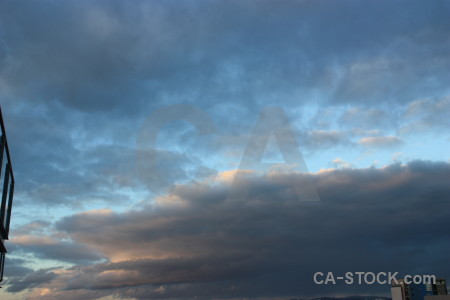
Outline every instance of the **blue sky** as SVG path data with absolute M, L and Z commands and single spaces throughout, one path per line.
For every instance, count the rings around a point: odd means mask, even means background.
M 450 279 L 450 272 L 440 264 L 450 249 L 448 238 L 449 154 L 450 73 L 449 2 L 443 1 L 93 1 L 1 1 L 0 6 L 0 98 L 17 182 L 2 299 L 165 299 L 241 299 L 245 297 L 268 299 L 353 295 L 389 295 L 388 286 L 315 286 L 311 278 L 315 271 L 398 271 L 411 274 L 428 272 Z M 303 190 L 317 195 L 320 203 L 310 206 L 298 202 Z M 236 186 L 248 192 L 243 203 L 229 196 Z

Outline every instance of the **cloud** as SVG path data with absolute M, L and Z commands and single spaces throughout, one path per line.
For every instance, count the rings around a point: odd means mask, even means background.
M 450 112 L 450 97 L 446 96 L 438 99 L 421 99 L 413 101 L 407 106 L 402 116 L 404 120 L 403 125 L 397 130 L 401 134 L 424 134 L 431 133 L 438 134 L 447 129 L 450 124 L 447 117 Z
M 307 136 L 304 141 L 307 147 L 314 149 L 327 148 L 340 145 L 351 144 L 346 134 L 342 132 L 334 130 L 330 131 L 320 130 L 312 130 L 314 131 L 308 132 Z
M 173 5 L 170 1 L 130 4 L 117 1 L 92 3 L 85 1 L 63 3 L 48 1 L 30 4 L 19 1 L 6 1 L 0 5 L 0 81 L 2 104 L 7 122 L 15 169 L 23 185 L 18 191 L 17 204 L 38 202 L 47 205 L 66 205 L 79 207 L 92 202 L 116 202 L 126 195 L 109 192 L 117 186 L 134 189 L 144 189 L 130 165 L 136 153 L 135 139 L 144 119 L 161 107 L 176 103 L 189 103 L 210 113 L 219 128 L 217 135 L 222 137 L 199 142 L 188 130 L 162 135 L 167 144 L 187 145 L 182 150 L 164 149 L 161 163 L 167 167 L 157 170 L 169 181 L 185 181 L 193 177 L 194 163 L 214 170 L 217 166 L 205 163 L 207 155 L 218 154 L 210 161 L 230 163 L 217 169 L 234 169 L 246 145 L 247 137 L 261 108 L 268 105 L 280 105 L 295 119 L 295 111 L 307 109 L 309 105 L 348 107 L 347 112 L 333 120 L 320 119 L 340 124 L 332 128 L 310 127 L 301 129 L 299 139 L 307 152 L 339 146 L 354 146 L 349 134 L 355 128 L 374 130 L 373 126 L 401 127 L 383 106 L 400 107 L 416 99 L 441 98 L 447 93 L 448 59 L 444 54 L 450 48 L 447 37 L 448 17 L 443 13 L 448 4 L 438 3 L 407 2 L 412 11 L 403 11 L 404 2 L 377 1 L 368 8 L 360 3 L 348 2 L 339 5 L 290 1 L 280 5 L 271 1 L 247 2 L 233 1 L 196 4 L 186 1 Z M 440 111 L 435 110 L 425 119 L 429 120 Z M 230 158 L 224 162 L 222 154 Z M 394 12 L 402 10 L 401 17 Z M 413 11 L 420 11 L 420 18 Z M 346 16 L 362 16 L 353 19 Z
M 348 168 L 318 173 L 313 177 L 322 201 L 313 205 L 303 205 L 294 197 L 291 184 L 303 178 L 301 173 L 281 173 L 267 177 L 255 177 L 245 183 L 253 186 L 246 202 L 227 201 L 227 190 L 219 186 L 208 188 L 202 184 L 179 186 L 171 191 L 171 196 L 186 201 L 186 206 L 173 206 L 166 203 L 145 206 L 140 209 L 123 213 L 93 211 L 65 217 L 56 223 L 56 229 L 62 234 L 67 235 L 79 245 L 88 245 L 109 258 L 110 262 L 72 267 L 35 289 L 31 293 L 47 288 L 54 291 L 48 295 L 49 299 L 81 293 L 91 298 L 115 294 L 123 298 L 145 299 L 150 295 L 156 299 L 189 299 L 197 296 L 201 299 L 244 297 L 286 297 L 302 295 L 312 295 L 320 290 L 321 294 L 369 292 L 366 286 L 361 287 L 338 285 L 331 288 L 312 285 L 312 274 L 317 271 L 331 271 L 339 273 L 364 269 L 374 271 L 395 270 L 407 275 L 416 272 L 431 272 L 443 278 L 450 275 L 441 263 L 450 247 L 447 237 L 449 203 L 446 199 L 450 193 L 447 179 L 450 174 L 450 164 L 415 161 L 405 165 L 395 164 L 381 168 L 354 169 Z M 386 293 L 384 286 L 370 286 L 372 293 Z M 23 284 L 18 287 L 12 286 L 12 291 L 26 288 Z
M 85 264 L 100 260 L 104 257 L 87 245 L 81 244 L 71 241 L 67 241 L 61 240 L 61 237 L 57 238 L 53 238 L 45 235 L 25 235 L 21 236 L 17 236 L 11 240 L 9 248 L 16 254 L 23 253 L 32 253 L 37 258 L 54 260 L 79 264 Z
M 355 106 L 347 110 L 340 116 L 338 120 L 341 125 L 346 125 L 353 128 L 360 130 L 373 130 L 377 128 L 395 128 L 396 121 L 394 109 L 391 107 L 389 111 L 383 109 L 377 108 L 369 108 L 359 107 Z
M 279 105 L 296 125 L 300 148 L 305 154 L 343 147 L 350 152 L 368 148 L 380 150 L 404 145 L 407 134 L 441 133 L 448 125 L 449 50 L 447 2 L 397 1 L 356 2 L 298 1 L 219 2 L 165 1 L 141 2 L 42 2 L 3 1 L 0 5 L 0 95 L 17 182 L 15 212 L 26 225 L 12 232 L 12 250 L 20 255 L 26 252 L 40 259 L 76 264 L 73 268 L 30 272 L 25 263 L 14 262 L 12 274 L 30 274 L 10 281 L 12 292 L 32 288 L 29 298 L 86 299 L 115 294 L 123 298 L 201 298 L 287 295 L 296 297 L 300 290 L 310 295 L 336 292 L 309 286 L 311 271 L 375 268 L 424 269 L 425 253 L 439 253 L 428 262 L 432 268 L 446 274 L 437 261 L 448 246 L 441 228 L 445 228 L 447 184 L 443 180 L 448 177 L 446 164 L 420 162 L 377 169 L 353 169 L 340 159 L 334 163 L 348 167 L 314 175 L 323 204 L 297 207 L 293 184 L 302 180 L 302 174 L 273 172 L 263 177 L 248 177 L 242 185 L 253 185 L 246 203 L 227 203 L 228 187 L 234 172 L 223 171 L 237 168 L 259 113 L 264 106 Z M 169 125 L 163 128 L 153 153 L 160 157 L 158 173 L 150 167 L 140 174 L 136 135 L 150 114 L 174 103 L 192 104 L 209 114 L 217 127 L 217 135 L 200 138 L 190 126 Z M 173 185 L 149 201 L 141 201 L 156 191 L 148 188 L 148 181 L 157 182 L 157 174 Z M 219 182 L 212 188 L 202 183 L 188 183 L 198 172 L 208 175 L 219 170 Z M 78 212 L 100 206 L 113 207 L 114 211 Z M 419 223 L 436 230 L 424 233 Z M 417 153 L 401 149 L 410 158 Z M 135 204 L 133 211 L 119 212 Z M 197 270 L 190 280 L 188 270 Z M 349 261 L 344 268 L 339 262 Z
M 24 277 L 29 274 L 33 272 L 33 270 L 29 268 L 24 266 L 25 260 L 17 258 L 8 258 L 6 263 L 7 273 L 8 278 L 19 277 L 23 278 Z
M 406 2 L 378 1 L 369 5 L 349 1 L 339 5 L 320 2 L 313 5 L 307 2 L 287 1 L 282 6 L 269 1 L 241 3 L 240 1 L 210 2 L 194 5 L 187 0 L 175 5 L 170 2 L 159 2 L 130 4 L 117 1 L 97 3 L 83 1 L 68 3 L 46 1 L 30 5 L 19 2 L 6 2 L 2 4 L 2 65 L 1 82 L 6 94 L 13 98 L 60 102 L 65 105 L 84 112 L 125 111 L 135 114 L 150 101 L 155 104 L 182 99 L 189 102 L 207 103 L 201 95 L 207 95 L 208 100 L 218 104 L 224 99 L 246 99 L 250 108 L 256 103 L 279 101 L 283 104 L 292 104 L 291 99 L 300 93 L 307 97 L 322 88 L 332 102 L 349 102 L 408 101 L 413 97 L 438 94 L 446 89 L 448 60 L 445 54 L 449 47 L 446 37 L 449 22 L 444 12 L 448 4 L 441 2 L 431 4 L 418 1 L 408 3 L 411 10 L 394 13 L 403 7 Z M 363 16 L 354 19 L 347 16 Z M 418 18 L 416 11 L 422 12 Z
M 333 163 L 334 165 L 335 163 L 336 168 L 351 168 L 352 166 L 351 164 L 340 158 L 337 158 L 332 161 Z
M 404 143 L 399 137 L 393 136 L 382 136 L 378 137 L 366 137 L 362 138 L 359 140 L 359 144 L 368 147 L 384 147 L 382 148 L 389 147 L 395 147 L 400 145 Z
M 9 286 L 8 285 L 7 291 L 13 293 L 19 292 L 24 290 L 38 286 L 42 284 L 47 283 L 56 278 L 58 276 L 50 270 L 38 270 L 40 271 L 33 272 L 22 278 L 17 277 L 7 281 Z
M 22 235 L 31 234 L 44 233 L 51 225 L 51 223 L 47 221 L 37 219 L 24 225 L 15 228 L 14 233 L 16 235 Z

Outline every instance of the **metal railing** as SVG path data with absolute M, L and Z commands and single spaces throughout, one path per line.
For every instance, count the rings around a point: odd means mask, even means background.
M 3 279 L 3 275 L 5 259 L 6 249 L 4 242 L 4 240 L 8 240 L 9 236 L 10 223 L 11 219 L 11 211 L 13 202 L 14 188 L 14 177 L 10 155 L 2 113 L 0 107 L 0 123 L 1 127 L 0 148 L 0 178 L 3 182 L 1 194 L 0 219 L 0 283 Z M 0 182 L 0 188 L 1 186 L 1 180 Z

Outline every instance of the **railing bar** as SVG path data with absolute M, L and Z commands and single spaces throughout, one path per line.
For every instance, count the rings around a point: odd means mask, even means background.
M 14 184 L 13 180 L 10 184 L 9 195 L 8 204 L 8 208 L 6 216 L 6 224 L 5 228 L 6 234 L 6 239 L 8 239 L 9 235 L 10 222 L 11 218 L 12 207 L 13 201 L 14 188 Z
M 10 169 L 10 165 L 11 164 L 7 163 L 5 169 L 5 175 L 3 188 L 2 201 L 0 211 L 0 222 L 3 227 L 4 222 L 6 205 L 6 200 L 8 192 L 9 182 Z

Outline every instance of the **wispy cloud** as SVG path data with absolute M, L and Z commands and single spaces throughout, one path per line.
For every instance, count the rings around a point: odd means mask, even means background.
M 375 137 L 366 137 L 362 138 L 359 140 L 359 144 L 360 144 L 367 147 L 393 147 L 401 145 L 404 142 L 399 137 L 393 136 L 379 136 Z

